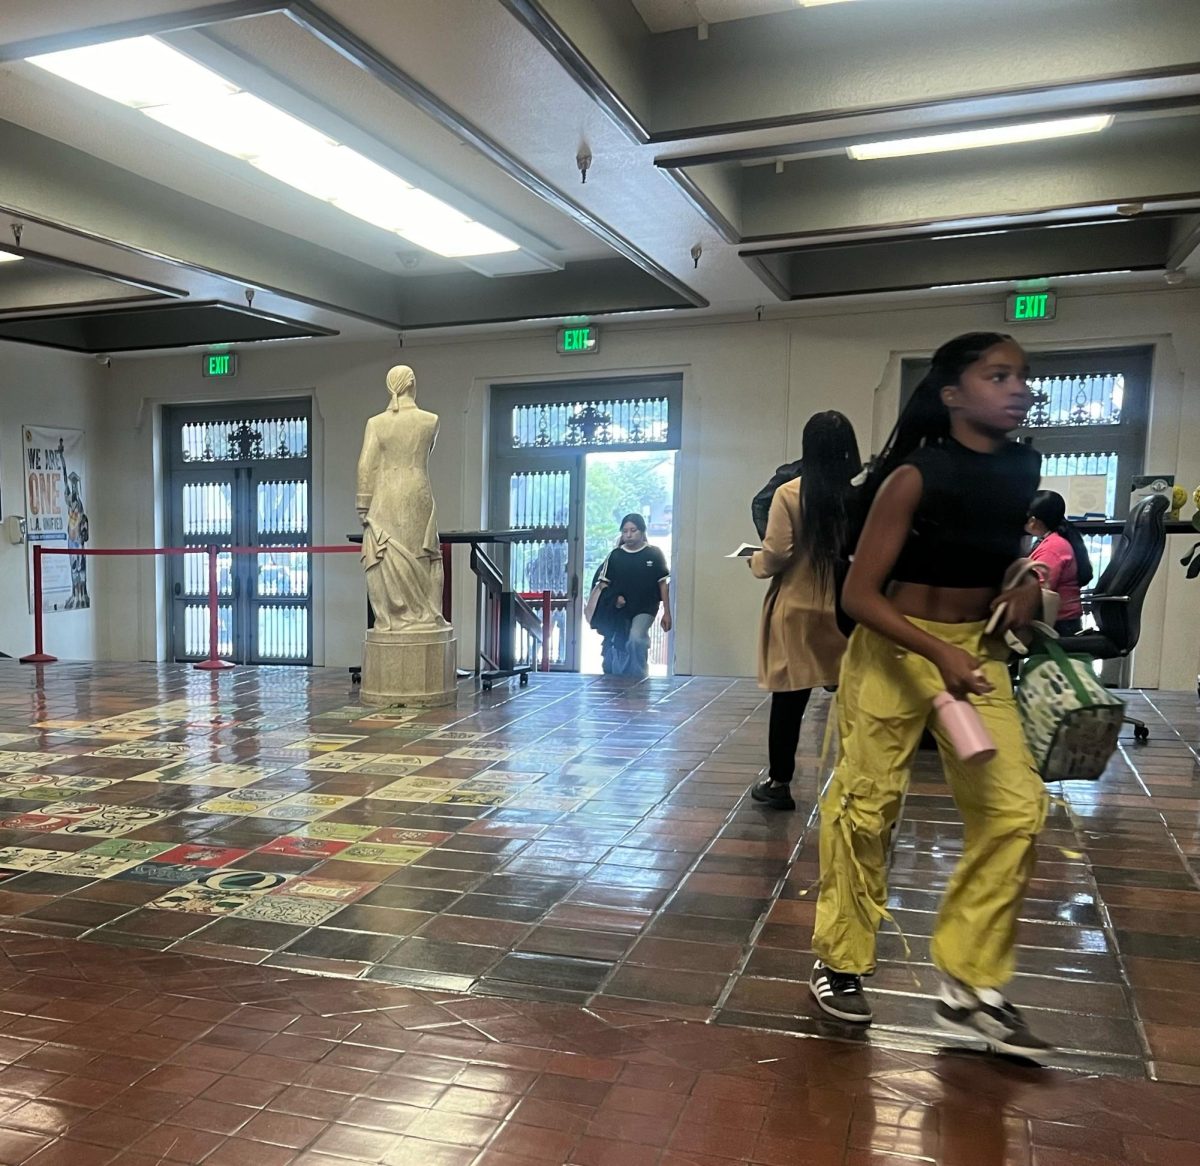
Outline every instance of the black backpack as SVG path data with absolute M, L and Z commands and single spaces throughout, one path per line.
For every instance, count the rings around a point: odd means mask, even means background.
M 770 506 L 775 493 L 780 486 L 800 476 L 802 463 L 799 460 L 779 466 L 775 473 L 767 483 L 753 498 L 750 507 L 754 525 L 761 540 L 765 536 Z

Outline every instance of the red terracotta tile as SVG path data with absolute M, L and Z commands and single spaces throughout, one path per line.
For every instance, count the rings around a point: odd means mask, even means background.
M 239 1132 L 240 1136 L 246 1139 L 299 1149 L 307 1146 L 328 1127 L 324 1121 L 294 1115 L 263 1111 L 254 1116 Z

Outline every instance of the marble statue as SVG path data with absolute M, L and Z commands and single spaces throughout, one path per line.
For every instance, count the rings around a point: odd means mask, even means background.
M 387 410 L 369 419 L 358 464 L 356 506 L 363 528 L 363 561 L 370 601 L 375 614 L 375 627 L 382 631 L 410 629 L 443 629 L 448 626 L 442 615 L 443 568 L 434 501 L 428 475 L 428 461 L 438 433 L 438 416 L 416 406 L 413 369 L 397 365 L 387 373 L 387 388 L 392 397 Z
M 385 381 L 391 398 L 388 409 L 368 420 L 358 466 L 355 504 L 363 529 L 362 559 L 369 599 L 376 619 L 364 642 L 361 700 L 375 706 L 448 704 L 456 700 L 456 649 L 452 627 L 442 616 L 443 569 L 435 505 L 428 474 L 428 461 L 438 433 L 438 416 L 418 407 L 415 398 L 415 376 L 411 367 L 393 366 Z

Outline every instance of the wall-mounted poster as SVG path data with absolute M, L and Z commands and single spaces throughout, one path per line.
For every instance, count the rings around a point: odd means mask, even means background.
M 26 510 L 26 535 L 31 561 L 34 546 L 39 545 L 46 549 L 83 549 L 88 542 L 89 532 L 85 504 L 83 456 L 84 432 L 79 430 L 24 425 L 23 433 Z M 55 555 L 42 558 L 43 612 L 49 612 L 90 608 L 91 603 L 88 588 L 86 555 Z M 31 611 L 33 602 L 31 581 Z

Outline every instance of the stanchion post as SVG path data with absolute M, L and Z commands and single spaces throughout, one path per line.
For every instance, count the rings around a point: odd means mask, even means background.
M 225 670 L 235 667 L 233 663 L 221 660 L 219 656 L 218 568 L 218 547 L 210 544 L 207 549 L 208 557 L 208 597 L 209 619 L 209 654 L 207 659 L 194 664 L 194 670 L 212 671 Z
M 39 664 L 57 662 L 57 657 L 44 652 L 42 558 L 43 548 L 36 543 L 33 548 L 33 612 L 35 647 L 34 652 L 20 658 L 20 663 Z
M 548 589 L 542 591 L 542 632 L 541 671 L 546 672 L 550 671 L 550 643 L 552 628 L 552 592 Z
M 452 544 L 444 542 L 440 544 L 443 567 L 442 616 L 448 623 L 452 623 L 452 597 L 453 593 L 452 576 L 452 554 L 453 548 Z

